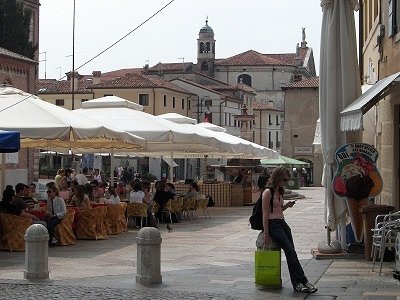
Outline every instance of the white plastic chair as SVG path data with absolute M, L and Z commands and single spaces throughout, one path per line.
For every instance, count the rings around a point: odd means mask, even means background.
M 371 229 L 373 233 L 372 240 L 372 251 L 371 255 L 373 259 L 373 263 L 372 270 L 374 271 L 377 253 L 380 260 L 380 268 L 379 275 L 381 275 L 383 260 L 384 255 L 386 248 L 390 249 L 395 246 L 396 237 L 397 233 L 400 229 L 400 212 L 384 215 L 377 215 L 375 222 L 375 228 Z

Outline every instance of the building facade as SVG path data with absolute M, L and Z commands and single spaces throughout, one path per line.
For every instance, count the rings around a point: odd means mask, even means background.
M 321 186 L 322 170 L 323 166 L 322 161 L 322 153 L 317 151 L 313 145 L 314 135 L 316 127 L 316 123 L 319 117 L 319 80 L 316 76 L 287 85 L 281 88 L 285 91 L 285 106 L 283 126 L 282 150 L 280 154 L 290 157 L 309 163 L 302 172 L 305 176 L 307 185 L 317 186 Z
M 399 180 L 400 159 L 399 155 L 400 133 L 399 127 L 400 123 L 400 87 L 398 83 L 399 78 L 396 74 L 400 71 L 400 0 L 373 0 L 369 1 L 363 0 L 360 4 L 360 70 L 364 89 L 373 89 L 377 96 L 372 98 L 365 106 L 369 108 L 363 117 L 363 127 L 362 134 L 364 142 L 374 145 L 377 149 L 379 154 L 378 165 L 383 181 L 383 190 L 378 200 L 382 204 L 394 205 L 399 210 Z M 392 81 L 384 85 L 379 82 L 390 77 L 394 76 Z

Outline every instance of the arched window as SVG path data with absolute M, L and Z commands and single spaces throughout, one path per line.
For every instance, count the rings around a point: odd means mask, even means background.
M 242 74 L 237 77 L 237 83 L 243 83 L 249 86 L 252 86 L 252 77 L 250 75 L 246 74 Z
M 203 61 L 201 64 L 201 71 L 208 71 L 209 69 L 208 62 L 207 61 Z
M 206 42 L 205 47 L 205 51 L 206 53 L 210 53 L 210 42 Z
M 205 53 L 205 45 L 202 41 L 200 44 L 200 50 L 199 48 L 200 53 Z

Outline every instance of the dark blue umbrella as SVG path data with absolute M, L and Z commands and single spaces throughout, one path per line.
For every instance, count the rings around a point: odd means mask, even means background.
M 18 152 L 20 148 L 20 133 L 16 131 L 4 131 L 0 130 L 0 153 L 9 153 Z

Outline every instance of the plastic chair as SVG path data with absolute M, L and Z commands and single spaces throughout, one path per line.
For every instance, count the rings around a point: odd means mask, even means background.
M 196 204 L 196 210 L 202 210 L 205 218 L 207 219 L 207 218 L 211 219 L 211 218 L 208 212 L 208 198 L 205 197 L 205 195 L 202 195 L 198 196 Z
M 177 197 L 171 201 L 171 213 L 175 214 L 179 220 L 182 216 L 182 211 L 183 201 L 183 197 Z
M 143 203 L 127 203 L 127 210 L 126 208 L 127 219 L 134 217 L 140 217 L 141 219 L 141 227 L 143 227 L 143 218 L 146 218 L 147 220 L 147 204 Z
M 371 229 L 373 233 L 372 240 L 372 251 L 371 255 L 373 259 L 373 263 L 372 270 L 374 271 L 375 264 L 377 255 L 380 260 L 380 266 L 379 275 L 381 275 L 384 255 L 386 248 L 390 249 L 395 246 L 396 238 L 397 234 L 400 230 L 400 212 L 384 215 L 377 215 L 375 222 L 375 228 Z
M 170 221 L 171 224 L 172 222 L 172 216 L 171 212 L 172 204 L 173 199 L 169 199 L 165 204 L 162 211 L 162 217 L 165 214 L 169 215 Z M 154 203 L 153 207 L 153 211 L 156 212 L 157 212 L 159 208 L 159 204 L 158 203 Z M 159 219 L 158 221 L 160 221 Z

